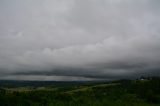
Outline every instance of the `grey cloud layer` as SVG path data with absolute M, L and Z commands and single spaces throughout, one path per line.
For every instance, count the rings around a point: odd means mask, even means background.
M 33 79 L 49 79 L 62 80 L 73 77 L 73 79 L 93 78 L 97 79 L 113 79 L 133 77 L 140 75 L 160 75 L 160 57 L 160 8 L 158 4 L 160 4 L 159 0 L 141 0 L 137 1 L 133 0 L 100 0 L 102 1 L 94 0 L 84 0 L 86 1 L 78 0 L 47 0 L 45 1 L 41 0 L 37 1 L 27 0 L 29 1 L 21 0 L 17 0 L 13 1 L 9 0 L 0 0 L 0 67 L 1 79 L 18 79 L 17 76 L 29 76 Z

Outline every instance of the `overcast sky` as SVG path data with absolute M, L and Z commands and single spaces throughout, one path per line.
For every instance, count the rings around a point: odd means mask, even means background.
M 0 0 L 0 79 L 39 80 L 99 80 L 103 79 L 108 80 L 124 78 L 135 78 L 144 75 L 160 75 L 160 0 Z

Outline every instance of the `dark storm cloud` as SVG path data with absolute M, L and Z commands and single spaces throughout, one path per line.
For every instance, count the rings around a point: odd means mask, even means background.
M 160 33 L 160 13 L 159 0 L 141 0 L 137 1 L 133 0 L 79 0 L 26 0 L 1 0 L 0 3 L 0 73 L 0 79 L 11 79 L 44 80 L 88 80 L 107 79 L 132 78 L 142 75 L 160 75 Z

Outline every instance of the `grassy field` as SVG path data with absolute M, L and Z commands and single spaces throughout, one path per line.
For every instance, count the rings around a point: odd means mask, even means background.
M 91 82 L 81 83 L 75 84 L 75 82 L 71 82 L 70 84 L 66 84 L 64 83 L 60 85 L 49 84 L 41 86 L 31 86 L 32 84 L 28 86 L 18 86 L 14 87 L 14 85 L 1 86 L 0 91 L 0 106 L 160 106 L 160 79 L 158 78 L 151 78 L 153 79 L 137 80 L 122 80 L 111 82 Z

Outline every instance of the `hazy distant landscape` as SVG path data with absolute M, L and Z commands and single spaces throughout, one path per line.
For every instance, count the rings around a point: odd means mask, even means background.
M 160 106 L 160 78 L 158 77 L 151 77 L 149 78 L 133 80 L 120 80 L 109 82 L 103 81 L 105 82 L 73 82 L 75 81 L 68 82 L 62 81 L 64 82 L 49 81 L 51 82 L 45 81 L 47 82 L 39 81 L 40 82 L 34 81 L 0 81 L 0 102 L 1 106 Z

